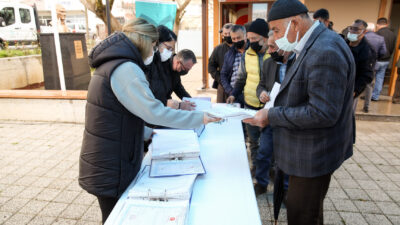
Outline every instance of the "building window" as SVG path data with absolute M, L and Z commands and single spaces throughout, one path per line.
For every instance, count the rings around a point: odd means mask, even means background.
M 31 17 L 30 10 L 28 9 L 20 8 L 19 11 L 22 24 L 23 23 L 30 23 L 31 21 Z
M 6 26 L 7 26 L 11 25 L 15 23 L 15 13 L 14 8 L 10 7 L 7 7 L 0 10 L 0 18 L 1 16 L 4 20 L 6 24 Z

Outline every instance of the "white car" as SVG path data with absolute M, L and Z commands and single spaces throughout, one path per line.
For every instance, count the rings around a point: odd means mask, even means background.
M 18 42 L 28 42 L 37 41 L 37 34 L 35 20 L 34 12 L 32 7 L 24 4 L 7 2 L 0 2 L 0 40 L 6 41 L 11 43 Z
M 76 33 L 86 33 L 86 26 L 84 24 L 74 23 L 68 23 L 66 24 L 69 30 L 69 32 Z M 89 37 L 86 38 L 91 39 L 96 39 L 97 36 L 95 32 L 94 31 L 93 33 L 89 27 Z

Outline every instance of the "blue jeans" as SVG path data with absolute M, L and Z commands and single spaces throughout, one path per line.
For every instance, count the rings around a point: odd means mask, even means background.
M 372 100 L 378 100 L 383 86 L 383 83 L 386 70 L 389 64 L 389 62 L 383 61 L 377 61 L 375 67 L 376 74 L 375 85 L 372 94 Z
M 260 133 L 260 128 L 256 126 L 252 126 L 248 124 L 245 124 L 247 133 L 248 140 L 250 145 L 249 147 L 250 149 L 250 153 L 253 167 L 256 166 L 256 157 L 259 149 Z

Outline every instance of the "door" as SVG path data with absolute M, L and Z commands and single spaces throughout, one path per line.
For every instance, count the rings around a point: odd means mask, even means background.
M 4 27 L 0 27 L 0 36 L 3 40 L 8 41 L 13 41 L 17 40 L 16 38 L 16 34 L 18 30 L 18 28 L 16 18 L 16 11 L 14 7 L 4 7 L 0 9 L 0 16 L 4 19 L 6 26 Z
M 18 11 L 20 22 L 20 26 L 21 28 L 19 32 L 18 39 L 18 40 L 25 41 L 32 41 L 37 40 L 36 33 L 35 25 L 33 9 L 32 8 L 28 8 L 20 7 L 19 9 L 18 7 Z

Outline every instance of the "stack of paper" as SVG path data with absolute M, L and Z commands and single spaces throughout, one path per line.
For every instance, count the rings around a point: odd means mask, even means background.
M 235 107 L 229 104 L 214 104 L 212 108 L 210 110 L 206 111 L 213 116 L 225 119 L 234 119 L 241 120 L 251 118 L 253 118 L 257 112 L 256 110 L 247 109 Z
M 199 98 L 201 97 L 195 98 L 189 98 L 185 97 L 181 100 L 186 101 L 188 101 L 192 102 L 196 104 L 195 110 L 198 111 L 206 111 L 210 109 L 211 109 L 212 104 L 211 103 L 211 99 Z
M 264 108 L 267 109 L 274 107 L 274 103 L 277 96 L 279 92 L 280 88 L 281 85 L 279 83 L 275 82 L 271 91 L 269 95 L 270 99 L 270 101 L 269 101 L 265 104 Z

